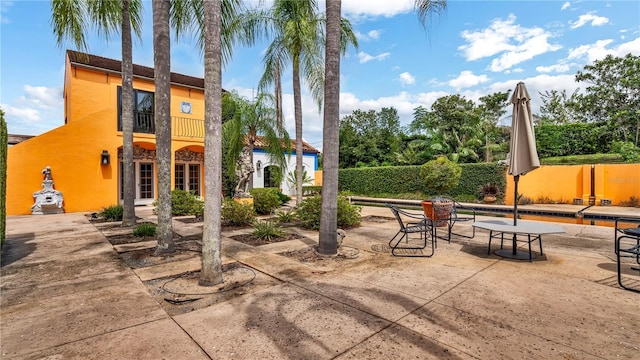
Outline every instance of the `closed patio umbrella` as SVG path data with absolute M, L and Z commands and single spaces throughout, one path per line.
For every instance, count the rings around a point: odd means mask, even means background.
M 530 101 L 530 97 L 524 83 L 520 81 L 516 87 L 511 98 L 513 104 L 512 121 L 510 137 L 510 152 L 508 162 L 509 174 L 514 176 L 515 189 L 514 200 L 514 214 L 513 225 L 517 227 L 518 209 L 518 187 L 519 177 L 541 166 L 537 153 Z M 512 251 L 497 251 L 496 254 L 507 257 L 522 259 L 527 258 L 526 254 L 517 252 L 516 245 L 516 236 L 514 233 L 513 240 L 513 247 Z
M 510 156 L 508 164 L 509 170 L 509 174 L 514 176 L 515 187 L 514 206 L 514 225 L 517 225 L 518 185 L 519 177 L 535 169 L 541 167 L 537 153 L 530 101 L 530 97 L 524 83 L 520 81 L 517 85 L 511 98 L 513 104 L 512 121 L 510 137 Z

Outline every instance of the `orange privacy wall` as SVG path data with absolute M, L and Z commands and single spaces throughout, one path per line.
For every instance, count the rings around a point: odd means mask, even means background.
M 573 203 L 573 199 L 580 198 L 586 206 L 589 202 L 592 184 L 591 179 L 593 166 L 593 186 L 596 205 L 601 205 L 601 199 L 610 200 L 612 205 L 616 205 L 623 201 L 628 201 L 631 197 L 640 198 L 640 164 L 599 164 L 593 165 L 543 166 L 519 178 L 518 193 L 535 201 L 540 198 L 545 198 L 560 203 Z M 507 174 L 507 187 L 505 195 L 505 204 L 514 204 L 514 177 Z

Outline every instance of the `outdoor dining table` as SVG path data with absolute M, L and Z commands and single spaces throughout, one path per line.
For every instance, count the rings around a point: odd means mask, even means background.
M 513 224 L 513 220 L 488 220 L 474 222 L 472 226 L 480 229 L 489 230 L 489 240 L 488 255 L 491 251 L 491 240 L 499 237 L 501 241 L 501 249 L 496 251 L 495 254 L 502 257 L 523 260 L 528 259 L 530 262 L 535 257 L 531 250 L 531 242 L 538 240 L 540 248 L 540 255 L 543 255 L 542 244 L 542 235 L 549 234 L 565 233 L 564 229 L 560 226 L 541 222 L 519 220 L 516 226 Z M 528 253 L 517 250 L 517 235 L 523 235 L 527 237 L 527 240 L 519 240 L 528 242 L 529 249 Z M 504 234 L 512 234 L 512 249 L 503 249 L 502 244 L 504 240 Z

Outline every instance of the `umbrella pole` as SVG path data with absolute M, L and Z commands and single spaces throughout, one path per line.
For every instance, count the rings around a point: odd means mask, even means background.
M 517 224 L 518 210 L 518 189 L 519 175 L 515 175 L 514 178 L 515 185 L 514 196 L 514 226 L 518 225 Z
M 514 227 L 517 226 L 518 210 L 518 189 L 519 175 L 515 175 L 514 178 L 515 187 L 514 198 Z M 514 257 L 517 255 L 517 241 L 516 237 L 517 237 L 516 233 L 514 231 L 513 238 L 513 242 L 512 249 Z

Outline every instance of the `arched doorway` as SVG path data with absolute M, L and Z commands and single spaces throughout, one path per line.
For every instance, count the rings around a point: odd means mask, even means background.
M 280 188 L 281 177 L 280 168 L 274 165 L 269 165 L 264 168 L 264 188 L 271 187 Z

